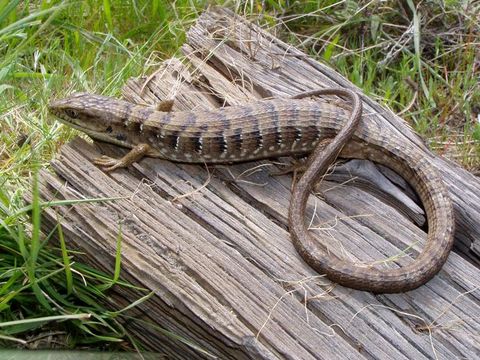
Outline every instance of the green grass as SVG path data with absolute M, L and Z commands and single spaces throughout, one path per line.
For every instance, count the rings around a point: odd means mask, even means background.
M 40 232 L 41 211 L 46 207 L 73 205 L 79 201 L 64 201 L 48 203 L 41 203 L 34 185 L 32 196 L 32 204 L 14 211 L 5 207 L 3 202 L 1 208 L 3 216 L 0 223 L 0 343 L 2 347 L 13 346 L 37 347 L 45 335 L 54 334 L 56 339 L 55 346 L 72 347 L 93 343 L 122 345 L 124 338 L 128 335 L 118 319 L 120 312 L 109 312 L 98 304 L 99 299 L 107 299 L 104 289 L 115 285 L 131 287 L 128 283 L 119 281 L 117 277 L 98 272 L 84 265 L 74 262 L 75 251 L 68 251 L 60 224 L 49 234 L 42 236 Z M 56 232 L 60 241 L 59 248 L 47 246 L 50 238 Z M 150 295 L 146 290 L 136 289 L 145 293 L 145 299 Z M 119 264 L 114 270 L 114 274 L 119 273 Z M 7 198 L 7 194 L 1 192 L 1 198 Z M 94 201 L 106 201 L 115 199 L 98 199 Z M 26 215 L 30 215 L 31 227 L 28 221 Z M 29 226 L 32 231 L 26 231 L 25 226 Z
M 117 96 L 127 78 L 153 72 L 160 62 L 176 53 L 185 38 L 185 32 L 209 1 L 176 0 L 174 9 L 167 1 L 123 1 L 119 0 L 39 1 L 0 0 L 0 299 L 0 346 L 31 346 L 44 333 L 55 332 L 63 347 L 70 348 L 88 345 L 100 348 L 133 348 L 137 345 L 126 333 L 119 320 L 125 313 L 110 311 L 98 305 L 96 299 L 108 296 L 109 286 L 130 286 L 119 279 L 119 265 L 107 276 L 74 261 L 75 253 L 68 249 L 68 239 L 63 239 L 60 225 L 54 230 L 61 241 L 59 245 L 50 244 L 51 235 L 39 232 L 42 204 L 36 196 L 29 216 L 24 210 L 23 194 L 31 188 L 33 176 L 39 167 L 45 167 L 61 146 L 75 134 L 47 115 L 46 107 L 49 100 L 76 91 L 85 91 Z M 480 100 L 479 83 L 479 5 L 456 0 L 423 2 L 415 8 L 412 0 L 378 2 L 338 1 L 315 1 L 232 0 L 218 2 L 259 21 L 266 28 L 275 28 L 280 37 L 318 59 L 328 63 L 374 98 L 402 115 L 429 143 L 434 150 L 455 160 L 475 172 L 480 168 L 480 127 L 476 119 Z
M 473 171 L 478 171 L 480 162 L 478 107 L 480 99 L 478 46 L 480 41 L 478 19 L 480 7 L 472 4 L 466 5 L 458 1 L 423 3 L 416 8 L 410 0 L 400 2 L 360 3 L 353 1 L 331 7 L 328 11 L 317 13 L 314 17 L 304 16 L 301 21 L 290 26 L 292 41 L 301 43 L 305 51 L 327 62 L 378 101 L 400 114 L 427 140 L 435 151 L 455 160 Z M 315 1 L 310 3 L 310 12 L 319 7 L 325 8 L 334 2 Z

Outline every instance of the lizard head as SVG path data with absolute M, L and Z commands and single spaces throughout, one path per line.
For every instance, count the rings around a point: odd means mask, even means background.
M 75 93 L 69 97 L 59 100 L 52 101 L 48 106 L 49 112 L 57 116 L 62 123 L 82 131 L 94 139 L 114 143 L 125 146 L 124 129 L 127 125 L 130 112 L 133 105 L 125 101 L 119 100 L 109 97 L 85 93 Z

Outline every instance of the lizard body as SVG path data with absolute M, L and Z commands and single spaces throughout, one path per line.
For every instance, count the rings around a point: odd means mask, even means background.
M 304 260 L 316 270 L 327 275 L 332 280 L 348 287 L 376 292 L 399 292 L 411 290 L 425 283 L 437 273 L 445 262 L 453 243 L 454 221 L 452 204 L 442 180 L 428 158 L 414 146 L 390 135 L 381 125 L 371 121 L 361 121 L 361 101 L 356 93 L 343 89 L 325 89 L 302 94 L 290 99 L 262 100 L 244 105 L 208 110 L 165 112 L 100 95 L 79 94 L 51 103 L 49 110 L 65 123 L 86 133 L 94 139 L 133 149 L 122 159 L 100 158 L 95 162 L 109 170 L 128 165 L 144 156 L 158 157 L 174 161 L 196 163 L 228 163 L 283 156 L 313 153 L 309 158 L 307 169 L 293 190 L 289 213 L 289 225 L 294 245 Z M 359 265 L 325 254 L 307 231 L 304 213 L 308 196 L 312 187 L 326 171 L 338 155 L 345 158 L 368 159 L 389 167 L 404 177 L 417 192 L 425 208 L 428 224 L 427 242 L 423 250 L 413 262 L 401 268 L 384 270 Z M 349 98 L 352 103 L 352 110 L 324 101 L 306 99 L 311 95 L 337 95 Z M 333 139 L 325 148 L 318 146 L 325 139 Z

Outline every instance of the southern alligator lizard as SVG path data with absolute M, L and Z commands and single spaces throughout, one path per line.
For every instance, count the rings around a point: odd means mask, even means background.
M 339 284 L 358 289 L 380 293 L 404 292 L 415 288 L 430 280 L 440 269 L 446 260 L 453 243 L 454 222 L 452 204 L 442 180 L 427 158 L 413 146 L 387 134 L 379 125 L 372 121 L 363 121 L 356 127 L 361 115 L 361 103 L 358 96 L 350 90 L 340 89 L 326 89 L 298 95 L 294 98 L 259 101 L 240 106 L 234 106 L 211 110 L 185 111 L 158 111 L 153 108 L 103 96 L 81 93 L 51 103 L 49 109 L 66 124 L 84 132 L 94 139 L 133 149 L 124 158 L 117 160 L 105 156 L 94 161 L 108 171 L 131 164 L 144 156 L 158 157 L 180 162 L 199 163 L 228 163 L 283 156 L 313 153 L 309 158 L 307 169 L 293 190 L 289 213 L 289 225 L 295 247 L 306 262 L 316 270 Z M 308 232 L 305 222 L 305 207 L 312 186 L 320 179 L 340 152 L 340 157 L 368 159 L 389 167 L 401 175 L 413 186 L 424 205 L 428 222 L 428 236 L 424 249 L 413 262 L 401 268 L 384 270 L 354 264 L 336 257 L 328 257 Z M 326 101 L 306 99 L 311 95 L 329 95 L 347 96 L 352 102 L 351 116 L 344 108 Z M 325 148 L 319 145 L 322 140 L 334 138 Z

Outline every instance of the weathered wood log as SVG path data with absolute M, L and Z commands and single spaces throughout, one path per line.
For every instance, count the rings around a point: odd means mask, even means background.
M 122 278 L 155 293 L 150 299 L 133 310 L 133 316 L 142 322 L 131 321 L 125 326 L 151 349 L 161 351 L 173 358 L 203 358 L 209 356 L 167 336 L 145 322 L 156 324 L 190 341 L 214 356 L 227 359 L 322 358 L 473 358 L 479 356 L 480 308 L 478 285 L 480 270 L 462 255 L 479 234 L 480 181 L 454 164 L 432 155 L 403 121 L 367 97 L 362 95 L 367 120 L 388 124 L 389 131 L 420 147 L 443 174 L 455 204 L 457 220 L 457 245 L 441 272 L 425 286 L 405 294 L 377 295 L 336 286 L 308 267 L 296 253 L 290 240 L 286 224 L 291 182 L 291 176 L 269 177 L 270 162 L 266 161 L 208 169 L 204 166 L 178 164 L 156 159 L 145 159 L 127 169 L 106 174 L 90 162 L 102 152 L 117 156 L 125 151 L 111 145 L 93 144 L 77 139 L 63 147 L 59 156 L 52 164 L 55 175 L 44 170 L 40 188 L 43 199 L 68 198 L 124 197 L 120 200 L 64 208 L 46 209 L 43 226 L 47 232 L 55 225 L 59 214 L 70 247 L 82 250 L 81 260 L 105 271 L 113 270 L 116 239 L 122 223 Z M 335 85 L 354 87 L 347 80 L 256 26 L 224 9 L 214 8 L 204 13 L 188 33 L 188 42 L 183 47 L 185 63 L 172 58 L 150 79 L 131 79 L 124 89 L 124 97 L 133 102 L 156 104 L 161 99 L 175 99 L 174 110 L 237 104 L 265 96 L 285 97 L 305 90 Z M 422 212 L 402 198 L 395 186 L 382 179 L 383 186 L 396 200 L 372 193 L 369 184 L 359 189 L 342 174 L 339 184 L 327 179 L 318 185 L 322 196 L 311 197 L 309 208 L 313 231 L 331 252 L 368 264 L 378 262 L 386 266 L 402 266 L 417 254 L 425 238 L 425 232 L 408 219 L 423 223 Z M 119 308 L 140 296 L 132 290 L 117 288 L 112 292 L 112 303 Z M 397 207 L 399 201 L 407 203 L 401 215 Z M 401 182 L 398 188 L 415 198 Z M 388 180 L 396 177 L 384 171 Z

